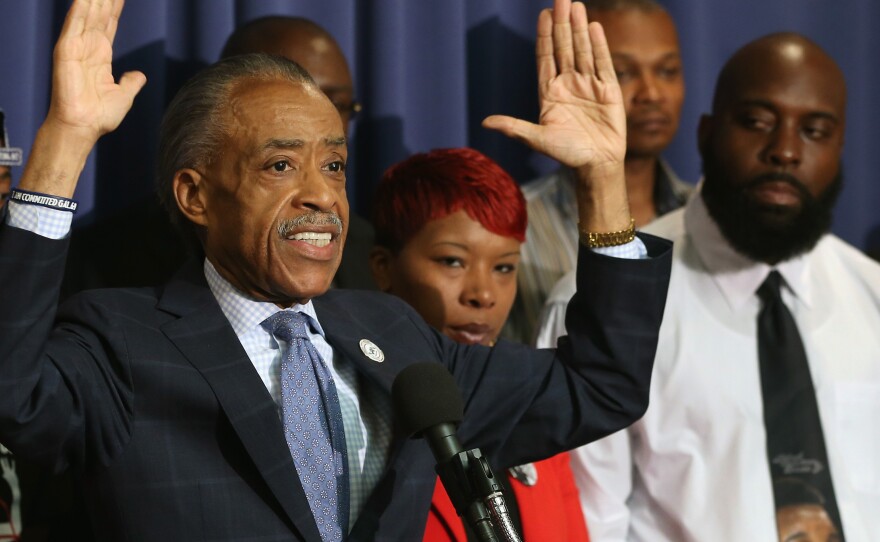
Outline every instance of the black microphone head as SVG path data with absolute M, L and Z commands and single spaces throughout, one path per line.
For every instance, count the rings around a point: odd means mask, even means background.
M 409 365 L 397 375 L 392 385 L 392 400 L 394 412 L 401 429 L 408 435 L 418 436 L 423 431 L 438 424 L 449 423 L 457 425 L 461 422 L 463 415 L 463 401 L 454 379 L 443 364 L 430 362 L 422 362 Z

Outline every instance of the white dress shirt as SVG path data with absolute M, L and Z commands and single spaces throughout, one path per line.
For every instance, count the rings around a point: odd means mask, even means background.
M 655 222 L 644 230 L 675 241 L 672 275 L 646 416 L 631 427 L 573 452 L 573 467 L 592 540 L 661 542 L 716 541 L 774 541 L 778 539 L 771 479 L 768 466 L 757 349 L 757 315 L 761 306 L 755 292 L 772 268 L 752 261 L 732 249 L 709 216 L 701 197 L 692 197 L 687 207 Z M 783 296 L 797 323 L 804 342 L 818 402 L 835 491 L 847 542 L 859 542 L 880 539 L 880 266 L 833 235 L 825 235 L 810 253 L 775 266 L 786 281 Z M 567 298 L 564 284 L 556 292 L 556 303 Z M 549 319 L 559 319 L 559 306 L 547 313 Z M 550 333 L 542 338 L 546 347 Z

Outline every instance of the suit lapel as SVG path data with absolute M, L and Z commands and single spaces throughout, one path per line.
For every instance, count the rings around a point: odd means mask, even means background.
M 200 267 L 191 265 L 168 285 L 160 303 L 160 308 L 181 316 L 161 327 L 163 332 L 201 373 L 213 390 L 221 407 L 268 486 L 292 522 L 305 540 L 320 542 L 320 536 L 283 435 L 283 430 L 276 406 L 206 284 Z
M 389 395 L 393 381 L 400 370 L 411 362 L 402 349 L 397 348 L 390 333 L 376 325 L 366 326 L 361 321 L 351 317 L 352 311 L 357 312 L 357 304 L 354 300 L 340 299 L 346 293 L 337 291 L 332 291 L 312 301 L 317 315 L 323 327 L 327 341 L 333 348 L 335 353 L 355 365 L 359 373 L 367 377 Z M 364 339 L 369 341 L 382 351 L 383 361 L 372 360 L 363 350 L 361 343 Z M 387 322 L 389 328 L 393 322 Z
M 276 406 L 206 284 L 200 264 L 189 266 L 166 287 L 159 308 L 180 317 L 162 326 L 163 332 L 203 376 L 214 392 L 220 405 L 269 488 L 304 540 L 320 542 L 320 535 L 285 441 Z M 389 396 L 393 380 L 402 368 L 416 361 L 406 345 L 394 341 L 395 314 L 381 325 L 364 325 L 350 316 L 357 311 L 358 302 L 348 299 L 343 292 L 331 292 L 314 300 L 317 313 L 329 343 L 337 354 L 355 365 L 359 373 L 365 376 Z M 395 488 L 403 482 L 387 467 L 377 487 L 366 504 L 363 516 L 357 523 L 355 532 L 374 532 Z M 383 351 L 385 358 L 382 362 L 372 360 L 361 348 L 361 339 L 368 339 Z M 407 441 L 395 433 L 389 452 L 392 466 Z
M 371 300 L 359 300 L 354 293 L 332 290 L 326 294 L 313 300 L 316 312 L 324 330 L 327 341 L 333 348 L 336 355 L 355 365 L 358 371 L 386 394 L 390 405 L 391 386 L 397 374 L 411 363 L 428 360 L 419 358 L 419 354 L 397 331 L 397 327 L 408 317 L 400 314 L 387 314 L 379 324 L 363 316 L 354 319 L 351 314 L 359 314 L 360 304 Z M 401 522 L 399 512 L 409 519 L 414 509 L 427 514 L 428 501 L 421 509 L 419 499 L 430 495 L 430 488 L 433 483 L 432 468 L 433 460 L 424 443 L 411 440 L 392 428 L 393 434 L 388 453 L 388 460 L 382 474 L 351 529 L 350 540 L 374 540 L 380 530 L 388 540 L 410 540 L 412 533 L 403 528 L 408 522 Z M 372 359 L 360 346 L 365 338 L 383 351 L 384 359 L 380 362 Z M 395 508 L 392 501 L 399 505 Z

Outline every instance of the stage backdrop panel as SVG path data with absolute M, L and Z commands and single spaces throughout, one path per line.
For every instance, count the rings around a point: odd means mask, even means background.
M 354 208 L 367 215 L 376 181 L 386 167 L 411 153 L 440 147 L 472 146 L 495 158 L 521 183 L 554 169 L 556 164 L 497 134 L 482 129 L 479 122 L 490 113 L 506 113 L 534 120 L 537 113 L 533 51 L 536 14 L 551 1 L 545 0 L 128 0 L 119 28 L 115 50 L 116 70 L 141 69 L 149 80 L 119 131 L 104 138 L 89 160 L 76 196 L 83 207 L 76 220 L 83 223 L 117 213 L 151 194 L 158 123 L 166 103 L 185 79 L 216 59 L 227 36 L 238 24 L 268 14 L 302 15 L 318 22 L 337 38 L 350 61 L 363 111 L 353 126 L 348 194 Z M 873 179 L 880 168 L 880 106 L 875 96 L 880 84 L 880 38 L 874 28 L 880 19 L 880 2 L 867 0 L 665 0 L 680 30 L 687 85 L 687 94 L 680 133 L 666 155 L 683 178 L 695 182 L 701 173 L 695 138 L 698 116 L 709 109 L 714 81 L 724 60 L 743 43 L 770 32 L 788 30 L 802 32 L 823 46 L 841 65 L 848 81 L 849 95 L 845 158 L 845 186 L 835 217 L 834 232 L 861 248 L 880 248 L 880 184 Z M 61 0 L 0 0 L 0 107 L 6 110 L 11 142 L 27 151 L 48 106 L 52 47 L 69 2 Z

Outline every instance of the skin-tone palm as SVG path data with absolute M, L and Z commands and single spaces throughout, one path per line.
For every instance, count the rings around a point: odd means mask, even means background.
M 75 0 L 68 13 L 53 58 L 53 93 L 48 115 L 35 140 L 32 157 L 27 166 L 21 182 L 21 188 L 69 197 L 73 194 L 77 180 L 88 154 L 100 136 L 115 129 L 130 109 L 135 96 L 147 81 L 141 72 L 127 72 L 116 83 L 111 72 L 112 46 L 124 0 Z
M 579 3 L 572 6 L 571 0 L 555 0 L 554 9 L 541 12 L 538 23 L 537 57 L 541 114 L 537 124 L 502 116 L 491 116 L 484 121 L 485 126 L 519 139 L 531 147 L 575 169 L 578 179 L 578 202 L 582 229 L 595 232 L 617 231 L 629 227 L 630 217 L 625 188 L 623 162 L 625 151 L 625 112 L 606 40 L 600 25 L 588 23 L 585 8 Z M 65 22 L 55 53 L 53 98 L 47 119 L 39 131 L 20 185 L 23 189 L 66 197 L 72 196 L 86 159 L 99 136 L 115 128 L 130 108 L 134 97 L 146 81 L 142 72 L 128 72 L 115 84 L 111 71 L 112 45 L 124 0 L 75 0 Z
M 56 120 L 76 129 L 90 131 L 96 138 L 116 128 L 131 107 L 134 97 L 146 81 L 141 72 L 128 72 L 116 83 L 112 74 L 112 46 L 124 1 L 105 0 L 101 2 L 75 2 L 66 19 L 61 38 L 55 47 L 53 81 L 56 89 L 53 93 L 50 114 Z
M 594 232 L 616 231 L 628 227 L 630 218 L 623 176 L 623 166 L 626 148 L 626 120 L 623 102 L 606 39 L 600 24 L 588 22 L 586 10 L 582 3 L 572 4 L 570 0 L 556 0 L 553 9 L 542 11 L 539 17 L 536 50 L 539 90 L 540 116 L 538 124 L 506 116 L 494 115 L 485 119 L 483 125 L 520 140 L 532 148 L 574 169 L 579 179 L 578 200 L 582 228 Z
M 557 0 L 553 10 L 543 10 L 539 16 L 536 53 L 539 88 L 540 115 L 539 124 L 500 115 L 489 116 L 483 124 L 524 142 L 534 149 L 547 155 L 568 166 L 576 168 L 586 165 L 597 168 L 609 165 L 616 166 L 623 162 L 626 138 L 626 122 L 622 97 L 603 30 L 598 23 L 588 23 L 586 10 L 583 4 Z

